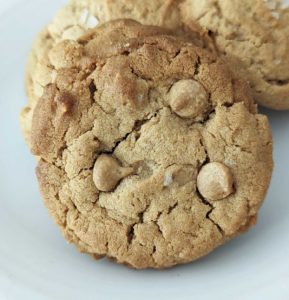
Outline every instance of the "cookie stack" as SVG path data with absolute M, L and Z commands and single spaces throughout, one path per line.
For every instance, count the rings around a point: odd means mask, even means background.
M 21 123 L 26 140 L 37 160 L 37 175 L 42 196 L 50 213 L 68 241 L 74 243 L 80 251 L 98 258 L 106 257 L 135 268 L 164 268 L 193 261 L 207 254 L 230 239 L 249 229 L 256 221 L 258 210 L 266 194 L 272 174 L 272 139 L 267 117 L 258 113 L 256 103 L 275 109 L 289 109 L 289 61 L 288 12 L 277 1 L 221 0 L 175 0 L 72 0 L 55 17 L 52 23 L 40 33 L 33 47 L 28 63 L 26 83 L 29 102 L 21 114 Z

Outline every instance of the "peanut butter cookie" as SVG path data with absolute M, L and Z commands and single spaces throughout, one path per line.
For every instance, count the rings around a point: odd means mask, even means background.
M 197 22 L 209 31 L 211 35 L 214 39 L 218 50 L 230 63 L 235 73 L 247 80 L 250 84 L 254 93 L 255 100 L 261 105 L 278 110 L 284 110 L 289 109 L 289 8 L 282 8 L 282 1 L 276 0 L 205 0 L 201 1 L 197 0 L 186 0 L 181 5 L 183 23 Z
M 136 268 L 163 268 L 190 262 L 203 256 L 255 224 L 258 210 L 265 196 L 270 180 L 272 169 L 272 140 L 267 118 L 257 113 L 246 83 L 235 78 L 224 62 L 215 56 L 185 39 L 173 36 L 170 31 L 157 27 L 145 26 L 131 20 L 119 20 L 107 23 L 88 32 L 76 41 L 66 40 L 54 45 L 42 62 L 45 67 L 46 84 L 41 100 L 37 101 L 32 120 L 31 145 L 33 153 L 40 157 L 37 169 L 37 174 L 45 204 L 67 240 L 75 244 L 80 251 L 91 254 L 96 258 L 107 257 Z

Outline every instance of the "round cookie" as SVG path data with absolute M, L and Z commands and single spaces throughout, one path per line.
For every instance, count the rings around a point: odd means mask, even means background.
M 196 0 L 186 0 L 181 4 L 182 16 L 184 22 L 196 21 L 202 26 L 207 29 L 215 40 L 216 45 L 220 53 L 228 59 L 233 70 L 239 75 L 248 80 L 254 93 L 255 100 L 261 105 L 278 110 L 285 110 L 289 108 L 289 8 L 282 8 L 281 1 L 275 0 L 258 0 L 254 1 L 248 0 L 206 0 L 202 1 Z
M 29 102 L 22 112 L 20 121 L 23 133 L 29 145 L 32 116 L 36 104 L 43 92 L 43 88 L 50 79 L 47 74 L 42 62 L 46 60 L 48 51 L 57 43 L 64 40 L 76 40 L 88 30 L 95 27 L 104 22 L 121 18 L 130 18 L 145 24 L 162 26 L 173 30 L 183 35 L 189 35 L 196 44 L 205 43 L 209 45 L 210 41 L 202 30 L 197 25 L 191 25 L 189 30 L 185 29 L 181 21 L 179 9 L 179 5 L 180 1 L 164 0 L 121 0 L 117 1 L 105 0 L 71 0 L 68 4 L 61 9 L 55 16 L 52 22 L 38 36 L 32 48 L 27 67 L 26 76 L 26 86 Z
M 91 254 L 96 258 L 107 257 L 136 268 L 163 268 L 190 262 L 207 254 L 228 240 L 245 231 L 255 223 L 258 210 L 266 194 L 272 171 L 272 140 L 267 118 L 257 113 L 245 83 L 234 78 L 226 65 L 214 55 L 161 28 L 141 25 L 135 21 L 124 20 L 107 23 L 88 33 L 77 41 L 64 41 L 54 46 L 48 54 L 48 73 L 55 79 L 45 87 L 42 98 L 37 104 L 33 115 L 31 141 L 33 153 L 40 157 L 37 169 L 37 174 L 45 204 L 67 240 L 75 244 L 80 251 Z

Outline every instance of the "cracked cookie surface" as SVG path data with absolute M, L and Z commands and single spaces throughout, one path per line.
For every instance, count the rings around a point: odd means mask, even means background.
M 196 21 L 202 26 L 210 31 L 211 35 L 215 40 L 217 48 L 229 61 L 236 73 L 248 80 L 253 90 L 255 99 L 259 104 L 273 109 L 282 110 L 289 109 L 289 8 L 282 8 L 282 1 L 276 0 L 258 0 L 254 1 L 248 0 L 206 0 L 202 1 L 196 0 L 186 0 L 181 4 L 182 16 L 184 22 Z
M 26 74 L 26 88 L 29 102 L 23 110 L 21 114 L 21 126 L 27 142 L 30 143 L 30 134 L 33 111 L 40 97 L 42 96 L 44 87 L 51 80 L 42 64 L 47 60 L 47 55 L 50 50 L 56 43 L 66 40 L 76 40 L 89 29 L 97 26 L 107 21 L 126 18 L 135 20 L 144 24 L 162 26 L 173 30 L 177 33 L 184 35 L 188 34 L 195 43 L 209 43 L 208 39 L 204 36 L 200 28 L 196 25 L 190 26 L 190 30 L 185 30 L 181 20 L 179 8 L 180 0 L 123 0 L 119 1 L 105 0 L 71 0 L 68 4 L 58 11 L 52 21 L 37 37 L 29 57 Z
M 255 223 L 258 210 L 266 194 L 272 171 L 272 142 L 267 117 L 257 114 L 245 82 L 234 78 L 226 65 L 212 54 L 179 37 L 175 37 L 168 31 L 161 28 L 141 25 L 135 21 L 121 20 L 105 24 L 89 32 L 77 41 L 62 41 L 51 49 L 44 63 L 48 78 L 52 78 L 35 108 L 32 123 L 31 145 L 34 154 L 41 157 L 36 170 L 43 198 L 47 207 L 68 241 L 76 244 L 79 250 L 99 258 L 106 256 L 135 268 L 163 268 L 193 261 L 207 254 L 226 241 L 246 230 Z M 206 184 L 204 173 L 212 175 Z
M 203 1 L 187 0 L 182 1 L 176 0 L 121 0 L 117 1 L 107 0 L 72 0 L 56 14 L 52 22 L 40 33 L 33 46 L 28 62 L 26 76 L 26 87 L 29 101 L 27 106 L 22 110 L 20 123 L 28 145 L 30 142 L 30 134 L 33 111 L 39 99 L 42 95 L 44 87 L 50 80 L 42 66 L 50 49 L 58 42 L 64 40 L 77 40 L 86 30 L 104 22 L 119 18 L 132 18 L 144 24 L 164 26 L 179 31 L 185 27 L 191 30 L 194 37 L 201 29 L 196 27 L 196 22 L 207 29 L 215 39 L 218 50 L 226 57 L 235 72 L 249 82 L 254 93 L 254 98 L 262 105 L 275 109 L 289 109 L 289 58 L 288 53 L 289 46 L 288 29 L 289 9 L 280 9 L 279 1 L 271 0 L 266 1 L 260 0 L 253 2 L 249 0 L 243 1 L 217 0 L 207 0 Z

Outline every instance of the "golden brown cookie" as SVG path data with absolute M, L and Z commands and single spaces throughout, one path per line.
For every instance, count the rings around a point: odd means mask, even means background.
M 254 1 L 248 0 L 186 0 L 181 5 L 183 22 L 187 23 L 196 21 L 210 32 L 211 36 L 215 39 L 216 45 L 221 55 L 225 56 L 230 63 L 235 73 L 249 81 L 253 91 L 255 100 L 261 105 L 274 109 L 281 110 L 289 109 L 289 8 L 282 8 L 281 1 L 277 0 L 258 0 Z
M 40 157 L 37 169 L 37 174 L 45 204 L 67 240 L 75 244 L 79 250 L 99 258 L 106 256 L 135 268 L 163 268 L 193 261 L 207 254 L 217 247 L 255 224 L 257 213 L 267 191 L 272 171 L 272 142 L 267 117 L 257 114 L 245 82 L 234 78 L 225 63 L 212 54 L 162 28 L 141 25 L 135 21 L 122 20 L 104 24 L 76 41 L 61 41 L 50 50 L 44 63 L 50 83 L 45 87 L 42 99 L 38 101 L 33 115 L 31 141 L 33 153 Z

